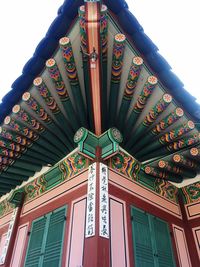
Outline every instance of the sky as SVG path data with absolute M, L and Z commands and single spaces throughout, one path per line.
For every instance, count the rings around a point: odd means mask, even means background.
M 200 18 L 199 14 L 200 6 L 199 0 L 190 0 L 189 3 L 185 0 L 170 0 L 166 1 L 156 0 L 127 0 L 130 9 L 143 27 L 145 32 L 157 46 L 161 55 L 166 59 L 171 66 L 173 71 L 180 79 L 184 83 L 185 87 L 191 94 L 197 98 L 197 102 L 200 103 L 200 95 L 199 70 L 200 54 L 199 50 L 200 46 L 200 36 L 199 32 Z M 63 0 L 22 0 L 12 1 L 0 1 L 0 30 L 1 36 L 0 49 L 1 53 L 0 74 L 0 101 L 5 94 L 11 89 L 11 86 L 17 77 L 21 75 L 23 67 L 27 61 L 31 58 L 37 45 L 44 36 L 51 23 L 57 15 L 57 11 L 63 2 Z

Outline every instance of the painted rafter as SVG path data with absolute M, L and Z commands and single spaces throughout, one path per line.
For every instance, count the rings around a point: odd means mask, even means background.
M 69 137 L 70 140 L 73 137 L 74 133 L 72 129 L 71 130 L 71 125 L 69 121 L 66 119 L 58 105 L 47 86 L 43 80 L 42 77 L 38 77 L 34 79 L 33 84 L 38 90 L 40 95 L 43 99 L 48 107 L 55 117 L 59 124 Z M 62 123 L 65 121 L 65 124 Z
M 72 148 L 72 146 L 68 138 L 54 121 L 53 119 L 38 102 L 31 94 L 30 92 L 25 92 L 22 97 L 23 100 L 39 119 L 45 124 L 47 128 L 52 131 L 63 144 L 67 151 L 70 151 Z
M 112 56 L 112 60 L 111 77 L 110 91 L 109 104 L 109 109 L 110 125 L 113 126 L 115 125 L 115 118 L 117 110 L 117 105 L 119 93 L 120 83 L 123 65 L 123 59 L 126 41 L 126 38 L 124 34 L 120 33 L 119 33 L 115 35 L 114 40 Z
M 198 145 L 197 147 L 191 148 L 189 153 L 191 153 L 188 155 L 199 162 L 200 162 L 200 148 Z
M 176 109 L 166 116 L 155 125 L 146 135 L 137 142 L 137 148 L 133 148 L 134 152 L 136 152 L 143 149 L 148 143 L 152 141 L 152 138 L 154 138 L 163 133 L 166 129 L 172 125 L 174 125 L 179 119 L 183 117 L 184 113 L 184 112 L 180 107 L 176 108 Z
M 36 164 L 37 161 L 40 165 L 37 155 L 37 153 L 40 153 L 44 155 L 45 156 L 47 151 L 36 143 L 34 143 L 29 139 L 20 135 L 18 135 L 14 132 L 7 130 L 6 128 L 0 127 L 0 136 L 4 138 L 5 142 L 7 140 L 9 140 L 13 142 L 13 146 L 5 147 L 16 152 L 19 154 L 20 151 L 18 151 L 14 150 L 14 144 L 18 144 L 22 146 L 23 147 L 29 148 L 30 151 L 33 151 L 31 150 L 35 151 L 35 162 L 34 160 L 34 151 L 33 154 L 31 155 L 30 156 L 29 161 L 32 162 L 32 157 L 36 165 L 37 163 Z M 54 157 L 54 156 L 51 158 L 55 160 L 59 158 L 58 157 Z M 22 149 L 22 153 L 26 152 L 25 148 L 24 151 Z M 8 143 L 7 141 L 6 143 Z
M 176 182 L 180 182 L 184 179 L 182 177 L 177 175 L 171 174 L 169 172 L 162 170 L 156 169 L 155 167 L 149 166 L 145 166 L 144 169 L 144 171 L 147 175 L 162 179 L 166 179 L 170 181 Z
M 175 154 L 174 156 L 173 154 L 172 161 L 178 165 L 180 165 L 186 168 L 198 170 L 200 167 L 197 162 L 191 159 L 190 159 L 186 156 L 179 154 Z
M 59 97 L 68 116 L 70 116 L 71 122 L 73 122 L 72 125 L 74 131 L 76 131 L 78 128 L 79 122 L 77 121 L 77 117 L 71 101 L 66 87 L 59 69 L 55 59 L 51 58 L 46 61 L 46 66 L 48 70 L 49 74 L 50 77 L 54 84 L 55 88 L 56 91 Z
M 127 144 L 128 149 L 129 148 L 133 148 L 134 149 L 130 149 L 135 152 L 139 150 L 137 145 L 133 147 L 133 146 L 149 128 L 150 127 L 151 127 L 156 120 L 166 109 L 172 101 L 172 99 L 171 95 L 167 94 L 164 94 L 162 97 L 154 106 L 148 113 L 141 124 L 139 126 L 134 133 L 134 138 L 130 138 L 130 140 Z M 143 138 L 142 139 L 143 141 Z
M 58 149 L 40 135 L 33 130 L 29 127 L 27 125 L 23 125 L 19 120 L 18 122 L 15 118 L 8 116 L 7 116 L 4 121 L 4 126 L 6 130 L 8 133 L 13 132 L 18 135 L 21 135 L 25 137 L 30 141 L 38 148 L 38 146 L 41 148 L 46 150 L 46 154 L 49 153 L 53 154 L 51 153 L 53 152 L 54 157 L 60 158 L 59 157 L 60 154 L 61 156 L 61 152 L 57 150 Z M 41 149 L 37 150 L 40 151 L 40 150 Z
M 133 107 L 130 115 L 127 121 L 127 127 L 131 132 L 131 130 L 141 113 L 145 107 L 149 98 L 152 94 L 158 82 L 158 79 L 154 76 L 149 76 L 146 81 L 139 96 L 138 97 L 136 102 Z
M 168 155 L 177 151 L 181 150 L 185 148 L 189 148 L 194 145 L 199 144 L 200 140 L 199 133 L 195 133 L 193 134 L 189 135 L 191 136 L 184 137 L 174 142 L 173 142 L 166 146 L 145 155 L 139 157 L 141 161 L 144 161 L 151 158 Z
M 72 46 L 69 37 L 64 37 L 59 40 L 59 42 L 60 48 L 65 67 L 66 72 L 69 80 L 73 96 L 75 100 L 76 110 L 79 115 L 80 119 L 82 125 L 87 125 L 86 121 L 85 108 L 81 91 L 80 86 L 78 75 L 74 58 Z
M 184 177 L 190 178 L 194 178 L 195 177 L 197 173 L 194 170 L 190 169 L 189 170 L 185 168 L 182 168 L 182 167 L 168 161 L 163 160 L 159 160 L 161 161 L 158 161 L 158 165 L 157 166 L 161 169 L 163 169 L 167 171 L 175 174 L 180 175 Z
M 187 122 L 166 133 L 162 135 L 157 139 L 152 142 L 148 145 L 142 151 L 138 153 L 135 154 L 139 156 L 139 157 L 144 156 L 142 155 L 147 154 L 150 152 L 158 149 L 169 144 L 182 137 L 186 134 L 193 130 L 195 127 L 194 123 L 191 121 L 187 121 Z
M 126 117 L 126 115 L 130 105 L 138 80 L 142 67 L 143 63 L 143 59 L 140 57 L 137 56 L 133 58 L 131 66 L 129 70 L 128 77 L 126 83 L 122 100 L 119 112 L 118 119 L 118 124 L 120 127 L 120 129 L 122 129 L 124 125 Z
M 15 105 L 13 108 L 13 112 L 16 116 L 16 119 L 25 123 L 38 134 L 41 134 L 43 137 L 44 138 L 55 146 L 59 152 L 60 153 L 65 153 L 65 148 L 64 150 L 63 144 L 59 139 L 55 138 L 56 136 L 44 126 L 34 117 L 26 111 L 19 105 Z

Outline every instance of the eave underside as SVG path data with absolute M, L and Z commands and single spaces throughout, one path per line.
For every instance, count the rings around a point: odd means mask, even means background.
M 72 151 L 75 147 L 73 139 L 76 132 L 80 127 L 84 127 L 93 132 L 100 134 L 112 127 L 118 128 L 122 133 L 124 140 L 121 146 L 141 163 L 141 174 L 150 177 L 159 178 L 179 182 L 186 178 L 194 178 L 199 172 L 200 151 L 199 142 L 199 133 L 190 116 L 184 108 L 173 96 L 173 92 L 163 85 L 156 73 L 152 71 L 142 54 L 137 50 L 134 41 L 125 35 L 104 6 L 100 9 L 99 34 L 99 50 L 94 47 L 98 57 L 93 66 L 90 58 L 92 51 L 88 51 L 86 25 L 84 8 L 80 8 L 79 15 L 70 30 L 58 43 L 56 52 L 46 62 L 46 66 L 39 77 L 35 77 L 33 84 L 23 95 L 22 100 L 13 107 L 12 113 L 7 116 L 1 126 L 0 155 L 0 195 L 4 194 L 40 170 L 42 166 L 53 165 Z M 92 70 L 99 67 L 100 71 L 99 77 L 96 82 L 100 84 L 101 90 L 96 96 L 102 100 L 97 103 L 93 102 L 95 92 L 91 82 Z M 100 114 L 101 132 L 96 131 L 95 119 Z M 94 106 L 101 112 L 94 112 Z

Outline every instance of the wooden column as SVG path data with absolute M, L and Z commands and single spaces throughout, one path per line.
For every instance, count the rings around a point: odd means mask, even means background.
M 99 235 L 103 235 L 102 234 L 100 230 L 100 200 L 101 202 L 100 195 L 100 190 L 102 190 L 102 188 L 100 188 L 100 165 L 101 167 L 100 158 L 100 149 L 98 146 L 96 152 L 96 157 L 95 161 L 96 165 L 96 172 L 95 170 L 96 177 L 96 181 L 95 208 L 95 229 L 94 234 L 88 237 L 85 237 L 84 252 L 83 266 L 86 267 L 109 267 L 110 265 L 110 254 L 109 247 L 110 241 L 109 236 L 103 237 Z M 87 233 L 87 220 L 86 223 L 85 236 Z M 88 199 L 87 201 L 87 208 L 88 206 Z M 107 210 L 109 216 L 109 209 L 108 211 Z M 87 214 L 86 216 L 86 221 L 87 219 Z M 109 217 L 108 215 L 108 219 L 109 221 Z M 108 234 L 109 235 L 109 231 Z
M 100 135 L 102 132 L 102 126 L 101 109 L 102 111 L 101 102 L 101 89 L 100 56 L 100 1 L 94 1 L 92 2 L 86 2 L 85 6 L 86 16 L 85 15 L 86 21 L 87 46 L 87 52 L 89 64 L 90 89 L 92 98 L 92 104 L 95 133 L 96 135 Z

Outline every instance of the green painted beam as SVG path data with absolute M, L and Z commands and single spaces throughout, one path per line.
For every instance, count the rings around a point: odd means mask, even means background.
M 71 125 L 73 129 L 73 131 L 76 131 L 80 126 L 79 117 L 77 117 L 77 114 L 74 109 L 68 94 L 67 89 L 63 80 L 55 59 L 51 58 L 46 61 L 46 66 L 48 70 L 50 78 L 52 79 L 52 83 L 53 82 L 57 93 L 61 101 L 65 111 L 71 123 Z
M 194 145 L 198 144 L 200 140 L 199 135 L 200 134 L 192 134 L 192 135 L 182 138 L 177 141 L 173 142 L 168 145 L 157 150 L 150 152 L 152 153 L 145 154 L 144 152 L 138 153 L 136 157 L 141 161 L 146 161 L 144 160 L 150 159 L 156 157 L 162 156 L 163 157 L 172 153 L 180 150 L 185 148 L 189 148 Z
M 142 67 L 143 63 L 143 59 L 142 58 L 138 56 L 133 58 L 131 66 L 129 70 L 128 76 L 124 90 L 124 92 L 120 108 L 117 121 L 117 124 L 120 130 L 123 129 L 125 123 L 128 110 L 132 100 L 137 83 Z
M 19 185 L 19 181 L 8 178 L 4 178 L 0 177 L 0 183 L 3 184 L 11 185 L 15 186 Z
M 157 178 L 166 180 L 178 183 L 181 183 L 183 181 L 183 177 L 178 175 L 171 174 L 165 171 L 161 171 L 153 167 L 149 166 L 147 166 L 143 167 L 143 169 L 144 173 L 150 176 L 150 177 L 152 176 Z
M 22 182 L 27 180 L 27 176 L 23 175 L 11 174 L 10 172 L 9 174 L 5 172 L 1 172 L 0 170 L 0 180 L 1 178 L 6 179 L 11 179 L 17 181 Z
M 25 169 L 30 170 L 35 172 L 41 170 L 42 166 L 41 164 L 39 165 L 31 163 L 27 163 L 27 162 L 22 160 L 18 158 L 17 159 L 13 159 L 6 157 L 4 157 L 0 156 L 0 164 L 7 165 L 7 166 L 11 166 Z
M 71 127 L 70 121 L 65 118 L 56 101 L 52 95 L 50 91 L 45 83 L 42 78 L 43 77 L 38 77 L 34 79 L 33 84 L 34 85 L 45 102 L 45 103 L 50 110 L 52 112 L 59 124 L 62 128 L 64 130 L 63 133 L 67 135 L 69 137 L 69 141 L 73 139 L 74 133 Z M 66 123 L 63 123 L 64 122 Z
M 132 128 L 143 110 L 145 107 L 148 100 L 156 86 L 158 81 L 156 77 L 154 76 L 149 76 L 143 87 L 141 92 L 136 102 L 133 107 L 130 115 L 127 121 L 126 125 L 126 129 L 129 129 L 130 134 L 132 129 Z
M 41 160 L 41 162 L 46 163 L 50 163 L 55 162 L 55 160 L 50 158 L 48 155 L 43 155 L 39 152 L 31 150 L 26 147 L 16 143 L 8 140 L 4 140 L 2 139 L 4 138 L 0 139 L 0 147 L 2 148 L 6 148 L 13 151 L 13 152 L 17 152 L 19 154 L 25 154 L 31 157 Z
M 119 93 L 121 76 L 122 72 L 123 64 L 123 59 L 125 47 L 125 43 L 126 39 L 125 35 L 119 33 L 115 35 L 114 39 L 112 59 L 111 79 L 110 89 L 109 104 L 109 126 L 111 127 L 115 126 L 115 123 L 117 111 L 118 97 Z
M 54 161 L 57 161 L 61 158 L 59 157 L 53 153 L 47 153 L 47 149 L 44 148 L 39 145 L 35 142 L 34 143 L 29 139 L 26 138 L 21 135 L 18 135 L 14 132 L 10 131 L 7 129 L 3 127 L 0 127 L 0 137 L 2 137 L 4 138 L 1 140 L 5 140 L 6 143 L 8 140 L 20 145 L 20 146 L 24 147 L 29 148 L 29 151 L 33 151 L 34 152 L 32 153 L 36 155 L 31 155 L 37 159 L 37 155 L 38 153 L 42 155 L 46 158 L 49 158 Z M 9 149 L 13 149 L 11 148 L 9 147 Z
M 193 169 L 197 170 L 200 169 L 200 167 L 198 163 L 194 160 L 190 159 L 187 157 L 183 155 L 179 154 L 174 154 L 176 155 L 173 155 L 172 159 L 174 163 L 175 163 L 186 168 Z
M 25 92 L 22 97 L 23 100 L 28 106 L 35 115 L 39 117 L 42 122 L 55 136 L 62 144 L 63 148 L 68 152 L 72 150 L 72 146 L 69 140 L 60 129 L 58 125 L 56 125 L 56 124 L 50 116 L 38 102 L 29 92 Z
M 159 160 L 157 164 L 158 168 L 163 169 L 174 174 L 184 176 L 182 177 L 193 178 L 197 175 L 197 172 L 193 170 L 189 170 L 180 166 L 178 166 L 175 164 L 171 162 L 163 160 Z
M 63 153 L 59 150 L 50 142 L 46 139 L 42 137 L 42 135 L 38 132 L 35 131 L 31 128 L 26 125 L 24 125 L 19 121 L 12 117 L 8 116 L 7 116 L 4 121 L 4 126 L 6 129 L 7 130 L 11 130 L 23 136 L 30 140 L 35 144 L 37 144 L 37 148 L 38 150 L 38 146 L 46 150 L 46 153 L 54 154 L 55 155 L 59 157 L 59 158 L 62 157 Z
M 133 150 L 134 152 L 135 153 L 139 151 L 144 147 L 151 142 L 152 142 L 152 139 L 159 135 L 170 126 L 172 125 L 181 118 L 184 114 L 183 110 L 180 108 L 176 108 L 175 110 L 158 122 L 159 123 L 155 125 L 152 130 L 146 133 L 142 138 L 137 141 L 137 146 L 134 146 Z
M 55 138 L 55 135 L 46 128 L 36 119 L 27 112 L 19 105 L 15 105 L 13 108 L 13 112 L 15 115 L 17 120 L 21 120 L 32 128 L 39 134 L 41 135 L 51 143 L 61 152 L 65 155 L 67 154 L 65 148 L 63 148 L 63 144 L 59 139 Z
M 9 166 L 5 165 L 1 165 L 0 167 L 0 171 L 3 171 L 9 174 L 9 173 L 12 174 L 20 176 L 20 175 L 30 177 L 34 175 L 36 173 L 33 171 L 17 167 Z
M 143 121 L 137 128 L 134 132 L 134 133 L 129 140 L 126 145 L 126 148 L 131 149 L 132 153 L 133 151 L 134 153 L 137 147 L 133 145 L 135 144 L 141 139 L 156 120 L 166 109 L 170 103 L 171 103 L 172 99 L 171 95 L 167 94 L 164 94 L 162 97 L 154 106 L 149 112 L 146 116 Z M 134 151 L 134 146 L 135 148 L 135 150 Z
M 193 130 L 195 127 L 193 122 L 191 121 L 187 121 L 187 122 L 182 124 L 174 129 L 162 135 L 157 139 L 152 140 L 150 144 L 146 146 L 143 150 L 138 153 L 135 154 L 140 157 L 152 151 L 157 150 L 162 147 L 167 145 L 182 137 L 186 134 Z
M 87 126 L 86 118 L 85 107 L 81 90 L 78 75 L 74 58 L 72 46 L 69 37 L 64 37 L 59 40 L 60 48 L 62 55 L 66 72 L 70 83 L 72 93 L 75 101 L 75 105 L 77 113 L 80 119 L 81 125 L 86 126 Z

